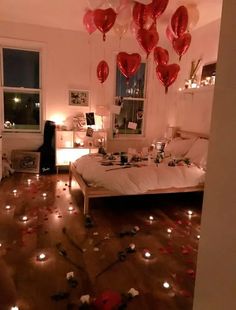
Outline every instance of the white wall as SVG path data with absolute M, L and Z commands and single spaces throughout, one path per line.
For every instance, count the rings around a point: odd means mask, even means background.
M 171 89 L 168 104 L 168 118 L 167 122 L 172 126 L 177 126 L 189 131 L 192 131 L 209 134 L 214 89 L 213 87 L 209 87 L 198 89 L 191 91 L 185 91 L 179 92 L 178 89 L 184 87 L 185 80 L 189 79 L 192 60 L 196 62 L 201 59 L 200 65 L 197 74 L 198 83 L 200 81 L 203 65 L 211 63 L 217 62 L 217 57 L 219 40 L 220 26 L 220 20 L 217 20 L 192 32 L 192 41 L 189 49 L 185 55 L 184 54 L 180 62 L 181 70 L 178 79 Z M 178 63 L 177 56 L 172 53 L 171 56 Z
M 193 310 L 220 310 L 225 309 L 230 310 L 236 309 L 236 300 L 235 296 L 236 290 L 236 230 L 235 226 L 236 212 L 236 166 L 235 162 L 236 146 L 236 63 L 235 57 L 236 53 L 235 31 L 236 25 L 236 4 L 235 0 L 225 0 L 223 6 L 222 23 L 218 62 L 218 77 L 216 81 L 215 92 L 215 96 L 213 106 L 210 146 L 209 147 L 208 168 L 202 215 L 201 232 L 201 236 L 199 249 L 194 304 Z
M 90 89 L 90 110 L 94 112 L 96 105 L 104 104 L 110 107 L 113 103 L 113 98 L 115 90 L 115 61 L 116 55 L 119 51 L 138 52 L 144 56 L 143 52 L 134 37 L 126 37 L 120 41 L 116 36 L 108 35 L 106 42 L 103 42 L 101 33 L 95 33 L 90 36 L 84 32 L 70 31 L 44 27 L 6 22 L 0 22 L 0 43 L 7 41 L 14 46 L 14 41 L 17 41 L 16 47 L 35 46 L 39 45 L 43 52 L 43 66 L 42 70 L 43 84 L 43 90 L 44 120 L 55 120 L 56 116 L 64 119 L 69 116 L 76 115 L 77 111 L 87 112 L 89 108 L 79 108 L 68 105 L 68 89 Z M 192 45 L 187 53 L 181 60 L 181 73 L 176 83 L 171 86 L 167 95 L 164 94 L 164 88 L 156 76 L 155 65 L 151 56 L 148 60 L 148 75 L 146 112 L 145 137 L 137 139 L 122 140 L 110 138 L 108 142 L 108 151 L 124 150 L 128 147 L 139 147 L 149 145 L 154 138 L 160 138 L 164 136 L 167 124 L 174 125 L 176 117 L 176 90 L 183 84 L 190 66 L 191 60 L 204 54 L 204 62 L 208 62 L 216 59 L 218 42 L 217 37 L 219 23 L 214 23 L 207 27 L 194 32 Z M 42 144 L 43 134 L 7 134 L 3 133 L 3 150 L 8 153 L 14 148 L 35 150 Z M 110 73 L 106 82 L 101 85 L 96 76 L 96 66 L 103 58 L 109 63 Z M 171 55 L 170 63 L 178 61 L 178 57 L 172 52 L 172 47 L 166 39 L 164 30 L 160 30 L 160 45 L 168 48 Z M 105 117 L 105 128 L 109 129 L 111 125 L 110 117 Z M 207 43 L 202 45 L 202 40 Z M 187 118 L 191 122 L 188 114 Z
M 43 52 L 43 60 L 42 64 L 44 120 L 53 120 L 57 117 L 64 119 L 71 115 L 76 115 L 77 111 L 87 112 L 89 108 L 79 108 L 68 105 L 68 89 L 86 89 L 90 90 L 90 110 L 94 111 L 96 105 L 112 105 L 115 91 L 115 64 L 116 54 L 120 51 L 143 53 L 136 40 L 131 37 L 120 40 L 115 36 L 107 36 L 106 42 L 102 42 L 102 33 L 95 33 L 90 36 L 84 32 L 69 31 L 30 25 L 21 24 L 6 22 L 0 22 L 0 43 L 5 44 L 6 40 L 12 46 L 21 47 L 40 46 Z M 148 95 L 146 109 L 146 114 L 148 121 L 145 125 L 146 137 L 141 139 L 129 139 L 128 144 L 122 140 L 115 140 L 110 139 L 109 144 L 110 150 L 121 149 L 125 149 L 129 146 L 140 146 L 147 145 L 151 142 L 153 138 L 161 136 L 165 125 L 165 121 L 162 116 L 165 102 L 159 100 L 160 94 L 164 95 L 163 88 L 157 80 L 152 71 L 152 61 L 150 58 L 148 75 L 149 79 L 147 91 Z M 14 148 L 35 149 L 42 144 L 42 134 L 34 134 L 32 140 L 32 134 L 15 134 L 3 134 L 3 145 L 4 151 L 9 151 Z M 98 62 L 104 58 L 108 63 L 110 68 L 110 73 L 106 82 L 102 85 L 98 80 L 96 74 L 96 69 Z M 105 116 L 105 128 L 110 128 L 110 118 Z

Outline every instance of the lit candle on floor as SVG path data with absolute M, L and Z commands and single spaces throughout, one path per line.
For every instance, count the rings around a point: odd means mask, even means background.
M 39 174 L 36 174 L 36 179 L 39 180 Z
M 144 258 L 146 259 L 150 259 L 152 255 L 150 251 L 146 250 L 144 250 L 143 255 Z
M 6 210 L 10 210 L 11 208 L 11 206 L 10 205 L 6 205 L 5 208 Z
M 172 228 L 167 228 L 167 233 L 170 234 L 172 233 Z
M 154 220 L 154 218 L 151 214 L 149 217 L 149 221 L 151 224 Z
M 166 289 L 169 289 L 170 288 L 170 284 L 166 281 L 163 283 L 163 287 Z
M 68 209 L 69 212 L 71 212 L 75 209 L 71 206 L 69 206 Z
M 42 195 L 45 200 L 47 196 L 47 193 L 43 193 Z
M 26 222 L 28 221 L 28 217 L 25 215 L 21 217 L 21 221 Z
M 188 210 L 188 212 L 187 212 L 190 218 L 193 214 L 193 211 L 192 210 Z
M 19 310 L 19 307 L 18 306 L 15 306 L 11 307 L 11 310 Z
M 197 235 L 197 239 L 200 239 L 200 235 Z
M 37 254 L 37 260 L 40 261 L 45 261 L 47 257 L 46 258 L 46 254 L 42 253 L 41 252 L 38 256 Z
M 27 182 L 29 186 L 31 183 L 31 179 L 28 179 Z
M 13 191 L 14 196 L 16 196 L 17 192 L 17 190 L 15 188 Z

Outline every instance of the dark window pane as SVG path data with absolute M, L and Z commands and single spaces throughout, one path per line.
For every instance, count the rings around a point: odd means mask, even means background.
M 40 100 L 39 93 L 31 93 L 9 92 L 4 92 L 4 128 L 9 129 L 28 129 L 35 130 L 39 129 L 40 119 Z
M 136 100 L 128 99 L 122 101 L 121 110 L 119 115 L 115 115 L 114 118 L 114 133 L 119 135 L 120 134 L 142 134 L 143 119 L 143 115 L 144 101 L 142 100 Z M 116 105 L 119 105 L 119 99 L 116 100 Z M 137 128 L 131 128 L 133 124 Z
M 3 48 L 3 66 L 4 82 L 4 86 L 9 87 L 17 87 L 34 88 L 39 89 L 39 52 L 18 50 L 14 49 L 9 49 Z
M 129 82 L 127 82 L 126 77 L 123 76 L 123 75 L 117 67 L 116 76 L 116 96 L 127 97 L 129 97 L 144 98 L 145 94 L 144 95 L 145 75 L 145 69 L 146 65 L 145 63 L 141 63 L 140 67 L 136 74 L 129 79 Z

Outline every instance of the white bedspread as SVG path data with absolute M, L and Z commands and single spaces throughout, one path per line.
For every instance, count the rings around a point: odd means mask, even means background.
M 108 189 L 124 195 L 137 194 L 141 194 L 151 190 L 173 188 L 171 187 L 179 188 L 195 186 L 204 183 L 205 175 L 205 171 L 193 165 L 187 166 L 187 165 L 171 167 L 169 166 L 167 161 L 157 165 L 153 163 L 149 163 L 145 161 L 140 164 L 140 167 L 134 167 L 124 168 L 121 166 L 115 164 L 111 166 L 103 166 L 101 163 L 102 157 L 98 155 L 85 155 L 75 161 L 75 165 L 78 172 L 88 184 L 95 186 L 102 186 Z

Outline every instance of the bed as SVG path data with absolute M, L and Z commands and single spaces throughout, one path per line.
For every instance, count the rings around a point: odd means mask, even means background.
M 203 191 L 206 171 L 206 164 L 208 145 L 208 139 L 207 135 L 183 131 L 178 131 L 176 137 L 169 143 L 165 149 L 165 157 L 162 162 L 157 164 L 152 160 L 147 160 L 136 162 L 126 165 L 120 165 L 120 158 L 106 159 L 100 154 L 86 155 L 69 164 L 69 186 L 71 187 L 73 178 L 77 181 L 84 196 L 84 204 L 83 208 L 84 214 L 89 214 L 89 205 L 90 199 L 101 197 L 106 197 L 126 195 L 146 195 L 155 194 L 188 192 Z

